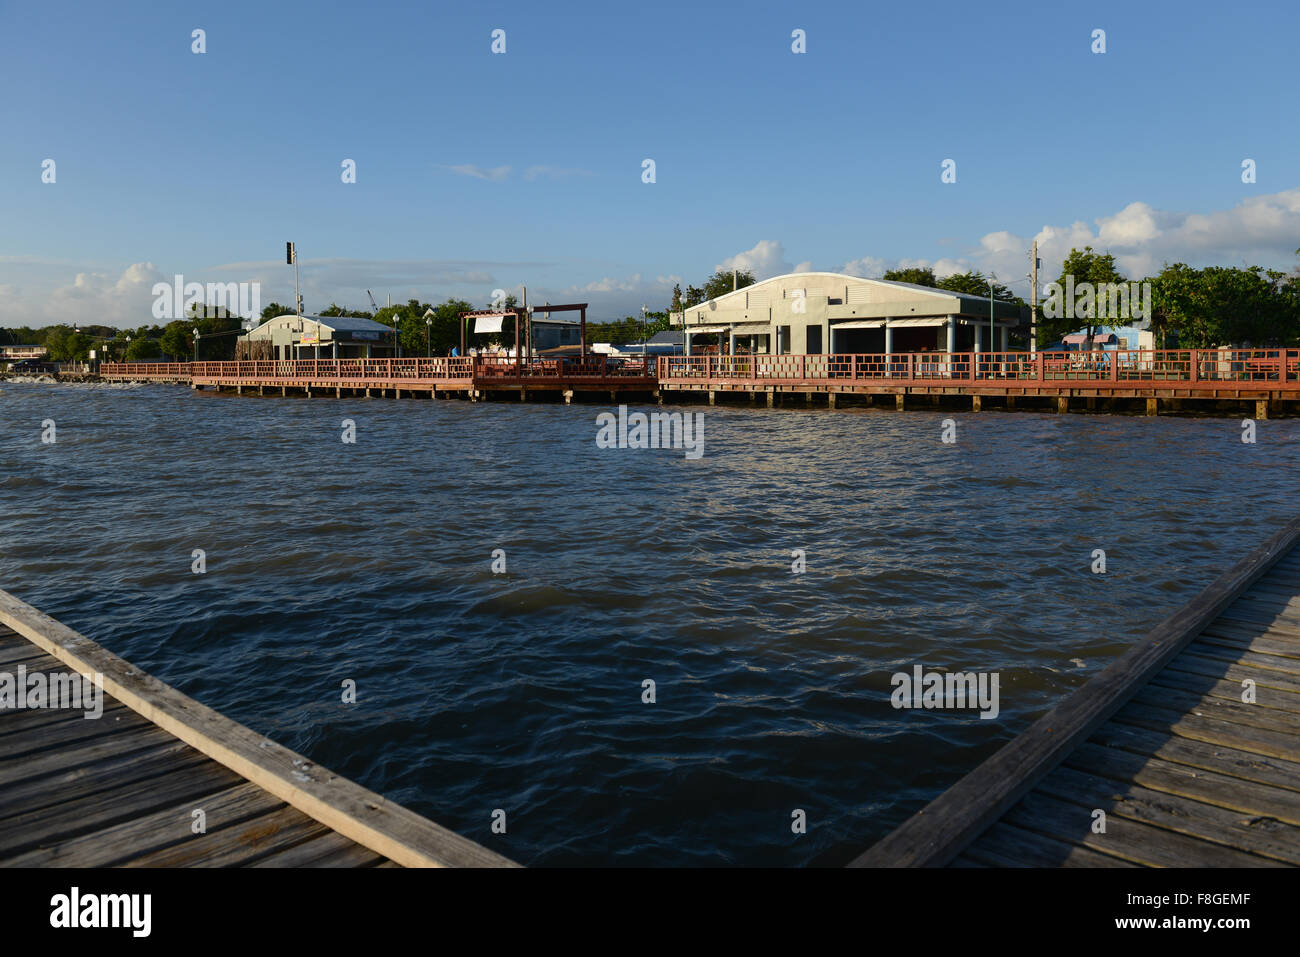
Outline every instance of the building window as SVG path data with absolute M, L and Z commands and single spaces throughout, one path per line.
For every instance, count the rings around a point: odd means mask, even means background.
M 807 348 L 807 354 L 822 354 L 822 328 L 819 326 L 806 326 Z
M 778 354 L 789 354 L 791 349 L 791 331 L 792 327 L 788 325 L 777 326 L 777 350 Z

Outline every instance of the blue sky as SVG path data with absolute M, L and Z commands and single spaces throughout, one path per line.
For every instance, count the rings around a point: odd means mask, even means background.
M 285 239 L 298 243 L 308 310 L 376 297 L 489 300 L 492 288 L 528 285 L 531 300 L 591 301 L 594 320 L 664 305 L 674 279 L 698 283 L 718 266 L 746 265 L 763 276 L 808 267 L 870 276 L 898 263 L 992 270 L 1027 296 L 1028 240 L 1039 237 L 1047 282 L 1073 244 L 1110 248 L 1135 278 L 1167 260 L 1293 267 L 1300 240 L 1300 125 L 1297 121 L 1294 41 L 1300 30 L 1297 4 L 1127 3 L 1084 5 L 931 3 L 539 4 L 254 3 L 0 4 L 0 129 L 0 325 L 92 320 L 132 326 L 151 321 L 152 283 L 181 272 L 188 281 L 261 281 L 263 302 L 292 300 L 293 274 L 282 262 Z M 942 160 L 957 162 L 957 183 L 940 182 Z M 356 160 L 357 183 L 341 183 L 342 160 Z M 807 53 L 791 53 L 793 29 L 806 30 Z M 491 31 L 506 30 L 506 53 L 491 53 Z M 193 29 L 206 30 L 206 54 L 191 53 Z M 56 183 L 41 183 L 41 162 L 56 160 Z M 1240 181 L 1244 158 L 1256 161 L 1257 183 Z M 1090 52 L 1095 28 L 1106 30 L 1106 53 Z M 641 182 L 644 158 L 656 161 L 656 183 Z

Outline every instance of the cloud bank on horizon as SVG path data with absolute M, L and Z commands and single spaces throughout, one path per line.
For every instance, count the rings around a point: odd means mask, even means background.
M 746 269 L 759 279 L 814 269 L 876 279 L 890 268 L 931 267 L 939 277 L 973 269 L 992 274 L 1027 298 L 1028 249 L 1033 238 L 1039 242 L 1041 284 L 1054 280 L 1069 250 L 1086 246 L 1113 253 L 1122 272 L 1135 280 L 1158 272 L 1166 262 L 1292 268 L 1300 241 L 1300 187 L 1247 198 L 1230 208 L 1200 212 L 1161 210 L 1138 200 L 1089 224 L 1081 220 L 1065 225 L 1045 225 L 1032 235 L 1003 230 L 986 233 L 959 254 L 934 257 L 891 257 L 873 252 L 840 262 L 792 261 L 780 239 L 764 239 L 709 266 L 684 266 L 681 275 L 606 275 L 581 284 L 550 284 L 543 278 L 528 282 L 530 302 L 558 302 L 581 298 L 593 304 L 588 317 L 597 321 L 638 314 L 643 303 L 653 310 L 665 308 L 674 284 L 700 283 L 712 270 Z M 262 304 L 292 302 L 293 277 L 278 260 L 195 267 L 191 264 L 136 262 L 116 272 L 14 256 L 0 259 L 0 326 L 97 323 L 121 327 L 152 324 L 153 284 L 171 281 L 176 273 L 207 282 L 245 281 L 262 283 Z M 476 304 L 487 303 L 494 287 L 515 288 L 520 278 L 553 274 L 556 262 L 303 259 L 303 292 L 309 312 L 333 303 L 364 308 L 368 288 L 379 298 L 441 300 L 455 296 Z M 477 179 L 500 180 L 511 176 L 510 166 L 486 170 L 471 167 L 454 170 Z M 584 171 L 548 171 L 534 176 L 581 175 Z

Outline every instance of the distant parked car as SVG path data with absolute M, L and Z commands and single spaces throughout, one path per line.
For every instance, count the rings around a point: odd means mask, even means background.
M 20 373 L 55 373 L 57 370 L 54 364 L 42 360 L 34 359 L 25 359 L 11 364 L 9 368 L 9 372 Z

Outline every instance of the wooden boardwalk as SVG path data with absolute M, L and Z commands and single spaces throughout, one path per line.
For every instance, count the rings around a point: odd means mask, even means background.
M 1279 867 L 1300 865 L 1300 551 L 1292 551 L 1300 536 L 1299 518 L 1228 572 L 1118 660 L 854 862 L 853 866 Z
M 245 866 L 271 867 L 508 866 L 510 861 L 320 767 L 195 702 L 6 593 L 0 591 L 0 675 L 21 676 L 34 688 L 33 675 L 101 674 L 102 716 L 87 719 L 84 708 L 0 709 L 0 866 L 104 867 Z M 202 811 L 204 830 L 196 834 L 194 811 Z

